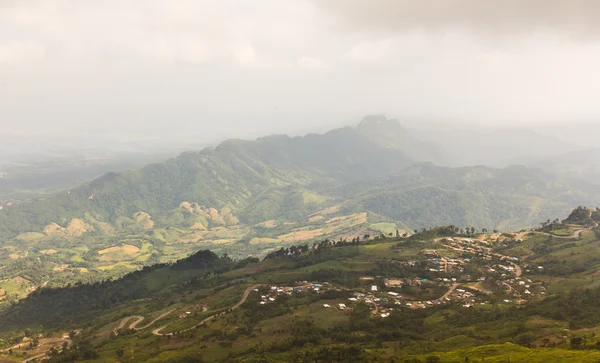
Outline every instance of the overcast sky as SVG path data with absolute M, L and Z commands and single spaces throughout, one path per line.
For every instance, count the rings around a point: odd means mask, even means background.
M 482 124 L 514 124 L 565 121 L 596 121 L 600 119 L 600 1 L 594 0 L 269 0 L 69 0 L 0 0 L 0 130 L 44 130 L 67 134 L 92 132 L 153 135 L 196 134 L 212 138 L 320 131 L 343 124 L 357 123 L 365 113 L 383 113 L 405 120 L 426 119 L 476 122 Z

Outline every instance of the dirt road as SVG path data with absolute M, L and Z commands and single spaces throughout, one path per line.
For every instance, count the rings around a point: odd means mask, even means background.
M 113 331 L 116 334 L 118 334 L 118 331 L 122 329 L 126 326 L 127 322 L 131 321 L 132 319 L 136 319 L 127 328 L 137 330 L 142 330 L 147 328 L 154 324 L 154 323 L 172 313 L 175 309 L 172 309 L 160 315 L 154 319 L 144 326 L 140 327 L 136 326 L 146 319 L 142 316 L 132 316 L 126 317 L 121 320 L 119 324 Z
M 43 353 L 32 357 L 30 357 L 22 361 L 24 363 L 32 361 L 38 359 L 46 357 L 47 353 Z
M 442 301 L 449 297 L 452 292 L 459 286 L 459 283 L 457 282 L 455 282 L 445 294 L 438 299 L 436 300 L 441 301 Z
M 119 324 L 113 331 L 117 335 L 119 330 L 123 329 L 127 322 L 133 319 L 138 319 L 128 327 L 131 329 L 133 328 L 131 327 L 136 325 L 143 320 L 144 320 L 144 316 L 130 316 L 122 319 Z
M 541 233 L 544 235 L 551 236 L 554 238 L 565 239 L 576 238 L 578 237 L 580 232 L 586 231 L 590 229 L 588 228 L 582 228 L 580 229 L 574 230 L 570 235 L 564 236 L 557 235 L 548 233 Z
M 61 344 L 67 343 L 68 345 L 72 344 L 72 340 L 70 339 L 49 339 L 45 341 L 43 339 L 40 344 L 46 345 L 50 345 L 50 347 L 53 347 L 58 349 L 63 345 Z M 24 363 L 32 361 L 46 357 L 50 351 L 50 349 L 47 350 L 49 351 L 44 352 L 31 357 L 29 357 L 23 360 Z
M 192 330 L 205 323 L 211 320 L 220 315 L 226 314 L 223 312 L 210 316 L 204 319 L 192 327 L 179 331 L 173 333 L 165 334 L 159 332 L 167 327 L 167 325 L 156 329 L 152 331 L 152 334 L 159 336 L 170 335 L 174 335 L 178 334 Z M 245 290 L 239 302 L 230 308 L 230 310 L 235 310 L 239 308 L 247 299 L 251 291 L 261 286 L 262 285 L 258 284 L 249 287 Z

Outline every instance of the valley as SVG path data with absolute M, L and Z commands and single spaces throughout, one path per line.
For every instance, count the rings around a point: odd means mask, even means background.
M 356 127 L 336 129 L 321 135 L 311 134 L 301 137 L 271 136 L 252 141 L 230 140 L 196 153 L 188 152 L 165 162 L 117 173 L 112 172 L 79 186 L 20 202 L 4 201 L 0 213 L 0 277 L 6 287 L 0 303 L 15 302 L 41 286 L 65 286 L 70 283 L 103 281 L 158 263 L 170 263 L 203 249 L 238 259 L 250 256 L 261 258 L 273 250 L 305 242 L 310 243 L 328 238 L 333 240 L 400 235 L 432 226 L 452 224 L 490 230 L 511 231 L 536 225 L 542 220 L 565 213 L 574 205 L 599 204 L 600 187 L 585 180 L 573 180 L 520 166 L 498 169 L 481 166 L 451 168 L 414 160 L 423 159 L 440 160 L 441 151 L 434 146 L 414 139 L 397 121 L 378 116 L 367 117 Z

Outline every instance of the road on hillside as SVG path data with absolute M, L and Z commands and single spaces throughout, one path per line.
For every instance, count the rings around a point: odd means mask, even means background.
M 132 321 L 130 320 L 135 319 L 127 328 L 132 329 L 139 331 L 147 328 L 154 324 L 154 323 L 172 313 L 176 309 L 172 309 L 160 315 L 154 319 L 144 326 L 140 327 L 136 326 L 146 319 L 142 316 L 129 316 L 122 319 L 117 327 L 112 331 L 116 334 L 118 334 L 118 331 L 122 329 L 126 326 L 127 322 Z
M 571 234 L 566 236 L 562 236 L 544 232 L 542 233 L 543 235 L 552 236 L 553 238 L 566 239 L 574 238 L 578 237 L 581 232 L 589 230 L 591 228 L 583 228 L 575 230 L 574 230 Z
M 25 363 L 28 362 L 42 358 L 46 357 L 47 353 L 43 353 L 26 359 L 21 362 Z
M 515 235 L 515 240 L 523 240 L 524 236 L 529 233 L 528 231 L 525 231 L 517 233 L 516 237 Z
M 71 339 L 56 339 L 58 340 L 53 340 L 50 342 L 52 346 L 52 347 L 57 348 L 61 346 L 62 344 L 67 343 L 69 346 L 73 343 Z M 49 351 L 43 353 L 27 358 L 21 362 L 25 363 L 46 357 L 49 353 Z M 60 345 L 56 343 L 61 343 Z
M 138 323 L 140 322 L 145 318 L 142 316 L 130 316 L 122 319 L 119 324 L 113 331 L 116 334 L 118 334 L 118 331 L 122 329 L 123 329 L 127 322 L 133 319 L 137 319 L 137 321 L 133 323 L 132 324 L 133 325 Z M 129 328 L 131 329 L 131 324 L 130 326 Z
M 167 327 L 167 325 L 153 330 L 151 334 L 159 336 L 170 335 L 174 335 L 189 331 L 194 329 L 203 324 L 204 324 L 218 316 L 226 314 L 222 312 L 217 314 L 210 316 L 204 319 L 192 327 L 179 331 L 171 333 L 165 334 L 159 332 Z M 230 308 L 231 311 L 238 309 L 247 299 L 251 291 L 261 286 L 262 285 L 258 284 L 249 287 L 245 290 L 239 302 Z
M 455 282 L 445 294 L 441 297 L 436 300 L 440 301 L 440 302 L 444 300 L 448 297 L 449 297 L 452 292 L 459 286 L 459 283 L 457 282 Z

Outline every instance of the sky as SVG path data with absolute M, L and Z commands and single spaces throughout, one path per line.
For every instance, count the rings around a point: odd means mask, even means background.
M 77 0 L 0 0 L 0 133 L 7 135 L 37 133 L 52 135 L 106 135 L 123 139 L 195 137 L 203 141 L 231 137 L 253 137 L 273 133 L 303 133 L 356 123 L 366 114 L 383 113 L 406 122 L 428 121 L 472 123 L 479 125 L 521 126 L 566 122 L 598 122 L 600 85 L 600 2 L 593 0 L 285 0 Z

